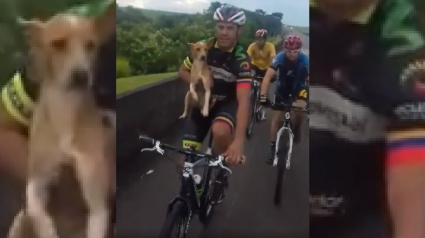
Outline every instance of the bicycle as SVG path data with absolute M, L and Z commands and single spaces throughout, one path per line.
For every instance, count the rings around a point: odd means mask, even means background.
M 294 106 L 292 104 L 282 103 L 272 103 L 267 98 L 266 106 L 271 108 L 274 110 L 278 110 L 284 112 L 284 118 L 279 127 L 280 127 L 277 133 L 277 138 L 275 150 L 275 154 L 273 162 L 273 166 L 278 168 L 277 179 L 275 190 L 274 199 L 274 204 L 279 205 L 281 200 L 281 194 L 283 178 L 285 170 L 289 170 L 290 166 L 293 144 L 293 139 L 294 135 L 292 130 L 291 115 L 292 110 L 308 113 L 308 109 Z M 284 161 L 286 163 L 281 163 Z
M 154 147 L 142 149 L 141 151 L 155 151 L 164 156 L 166 150 L 170 150 L 185 155 L 185 160 L 183 170 L 181 187 L 179 195 L 171 201 L 168 206 L 166 218 L 161 229 L 159 238 L 170 238 L 175 227 L 178 227 L 177 237 L 182 238 L 186 237 L 191 219 L 194 213 L 199 215 L 199 219 L 201 223 L 206 224 L 211 216 L 214 206 L 210 198 L 215 196 L 215 193 L 220 193 L 213 186 L 211 195 L 209 192 L 210 188 L 212 168 L 219 168 L 218 172 L 225 171 L 232 173 L 232 171 L 224 165 L 225 158 L 222 156 L 209 155 L 197 152 L 193 150 L 187 150 L 169 145 L 145 136 L 141 136 L 138 138 Z M 194 167 L 204 167 L 198 165 L 203 162 L 206 162 L 203 177 L 194 174 Z
M 250 138 L 252 134 L 255 122 L 260 122 L 261 118 L 261 111 L 262 107 L 259 103 L 260 91 L 260 86 L 261 84 L 259 80 L 261 80 L 264 78 L 262 77 L 257 76 L 253 78 L 253 83 L 251 91 L 251 102 L 252 110 L 250 115 L 250 119 L 246 132 L 247 139 L 251 139 Z

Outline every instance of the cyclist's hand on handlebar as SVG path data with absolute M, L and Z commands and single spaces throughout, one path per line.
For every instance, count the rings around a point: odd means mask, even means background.
M 235 141 L 233 141 L 224 154 L 223 152 L 223 156 L 225 156 L 227 165 L 228 164 L 243 164 L 245 161 L 245 157 L 243 154 L 243 142 Z
M 264 105 L 267 103 L 267 95 L 261 95 L 260 98 L 260 102 L 263 106 Z

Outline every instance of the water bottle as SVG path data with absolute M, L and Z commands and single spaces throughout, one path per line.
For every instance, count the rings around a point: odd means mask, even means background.
M 199 185 L 201 182 L 201 176 L 197 174 L 194 174 L 193 178 L 195 182 L 196 185 Z

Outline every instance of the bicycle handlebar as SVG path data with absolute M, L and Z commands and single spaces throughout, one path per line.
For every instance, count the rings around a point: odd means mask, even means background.
M 293 106 L 292 104 L 284 103 L 273 103 L 268 99 L 267 99 L 265 107 L 270 107 L 277 110 L 291 110 L 303 112 L 307 112 L 308 114 L 308 108 L 306 107 L 301 107 Z
M 166 144 L 152 138 L 145 136 L 141 135 L 140 134 L 139 139 L 149 144 L 153 148 L 145 148 L 141 150 L 141 152 L 148 151 L 155 151 L 162 155 L 165 153 L 164 149 L 174 151 L 178 153 L 183 154 L 187 156 L 191 156 L 199 158 L 206 158 L 208 162 L 208 166 L 213 167 L 221 167 L 221 168 L 226 170 L 231 174 L 232 172 L 228 167 L 224 166 L 223 161 L 224 163 L 225 159 L 224 156 L 220 155 L 217 156 L 213 155 L 206 154 L 194 151 L 185 150 L 185 149 Z

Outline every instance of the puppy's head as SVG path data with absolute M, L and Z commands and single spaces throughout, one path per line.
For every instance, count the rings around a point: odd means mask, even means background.
M 115 29 L 115 11 L 116 5 L 114 4 L 107 10 L 105 14 L 97 18 L 86 18 L 73 15 L 64 14 L 58 15 L 44 22 L 36 19 L 27 21 L 20 19 L 18 21 L 25 29 L 31 59 L 31 63 L 30 67 L 35 75 L 33 77 L 41 84 L 48 84 L 58 86 L 64 89 L 85 89 L 90 87 L 93 83 L 93 69 L 98 48 L 103 43 L 112 35 Z
M 208 41 L 210 42 L 204 43 L 206 42 L 189 43 L 190 48 L 191 50 L 192 58 L 195 60 L 202 61 L 206 61 L 207 59 L 207 55 L 208 51 L 213 45 L 213 40 Z

